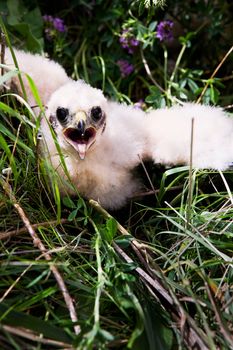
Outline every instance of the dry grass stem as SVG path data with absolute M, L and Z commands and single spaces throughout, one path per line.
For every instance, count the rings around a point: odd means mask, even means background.
M 39 335 L 27 330 L 28 329 L 21 328 L 17 328 L 5 325 L 3 325 L 2 328 L 6 331 L 12 334 L 37 342 L 42 344 L 46 344 L 50 346 L 55 346 L 60 348 L 64 350 L 74 348 L 70 345 L 59 341 L 52 340 L 54 339 L 49 339 L 43 338 Z

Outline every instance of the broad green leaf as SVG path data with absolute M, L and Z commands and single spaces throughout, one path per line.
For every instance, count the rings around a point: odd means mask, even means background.
M 219 92 L 212 84 L 210 87 L 210 97 L 211 101 L 213 104 L 217 104 L 219 99 Z
M 189 85 L 190 90 L 194 93 L 197 91 L 198 87 L 198 86 L 195 81 L 194 81 L 191 79 L 187 79 L 188 87 Z
M 76 206 L 72 199 L 71 198 L 66 196 L 66 197 L 63 198 L 63 204 L 67 207 L 73 209 L 77 208 L 76 207 Z
M 107 232 L 108 230 L 110 240 L 112 240 L 116 234 L 117 232 L 117 223 L 115 219 L 113 218 L 109 218 L 108 220 L 107 218 L 106 224 Z
M 73 221 L 77 215 L 78 211 L 78 209 L 73 210 L 69 215 L 68 218 L 69 221 Z
M 99 330 L 99 334 L 106 340 L 108 341 L 112 341 L 114 340 L 114 336 L 109 332 L 100 328 Z
M 123 248 L 127 248 L 130 244 L 130 242 L 135 238 L 129 234 L 130 235 L 123 235 L 117 237 L 117 239 L 116 237 L 114 241 L 118 244 Z
M 4 303 L 1 303 L 0 306 L 1 323 L 9 325 L 18 327 L 19 326 L 30 330 L 39 334 L 43 334 L 43 336 L 49 338 L 64 342 L 71 343 L 71 339 L 64 330 L 58 327 L 53 326 L 50 322 L 42 320 L 37 317 L 31 316 L 27 313 L 15 311 L 8 305 Z

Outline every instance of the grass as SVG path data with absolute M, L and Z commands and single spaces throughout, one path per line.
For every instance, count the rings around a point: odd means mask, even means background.
M 0 104 L 0 161 L 1 181 L 0 204 L 0 240 L 1 244 L 0 275 L 0 345 L 2 349 L 127 349 L 212 349 L 233 349 L 232 331 L 233 327 L 232 286 L 233 216 L 231 188 L 233 179 L 231 172 L 220 173 L 207 171 L 198 171 L 182 167 L 164 170 L 154 167 L 148 168 L 147 173 L 156 190 L 156 196 L 143 197 L 133 202 L 121 211 L 108 213 L 95 202 L 67 198 L 63 199 L 48 192 L 43 176 L 43 168 L 38 167 L 36 155 L 36 129 L 31 121 L 31 112 L 27 105 L 19 106 L 16 95 L 6 94 Z M 55 269 L 61 277 L 56 277 Z M 62 281 L 67 289 L 63 290 Z M 72 304 L 75 309 L 72 315 Z

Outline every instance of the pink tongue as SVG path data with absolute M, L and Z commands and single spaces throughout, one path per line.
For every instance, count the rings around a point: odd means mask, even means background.
M 81 160 L 83 160 L 85 157 L 87 145 L 84 143 L 78 143 L 77 146 L 76 146 Z

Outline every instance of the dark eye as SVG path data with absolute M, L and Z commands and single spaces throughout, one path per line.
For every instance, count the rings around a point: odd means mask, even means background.
M 103 114 L 102 115 L 102 111 L 100 107 L 98 106 L 94 107 L 91 110 L 91 116 L 94 121 L 99 121 L 101 118 Z
M 60 107 L 58 107 L 56 113 L 57 118 L 61 124 L 65 124 L 67 122 L 69 113 L 68 109 Z

